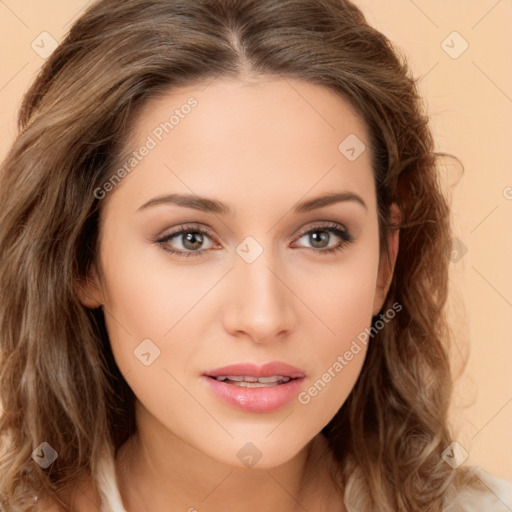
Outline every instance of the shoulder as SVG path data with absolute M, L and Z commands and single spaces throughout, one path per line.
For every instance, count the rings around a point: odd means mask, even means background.
M 512 483 L 490 474 L 478 467 L 474 467 L 474 473 L 478 478 L 482 485 L 480 489 L 470 488 L 464 488 L 459 490 L 449 501 L 444 512 L 510 512 L 512 509 Z
M 65 503 L 70 503 L 70 509 L 74 512 L 98 512 L 101 507 L 101 499 L 91 478 L 84 477 L 80 477 L 65 491 L 63 491 L 61 498 Z M 61 504 L 54 500 L 49 498 L 38 499 L 38 501 L 35 508 L 36 512 L 68 512 Z
M 512 512 L 512 483 L 492 475 L 477 466 L 469 468 L 476 478 L 477 485 L 472 486 L 468 485 L 456 488 L 453 484 L 447 489 L 442 512 Z M 363 478 L 360 470 L 356 467 L 349 478 L 345 490 L 345 505 L 348 512 L 361 512 L 365 510 L 372 510 L 372 501 L 365 488 L 360 484 Z

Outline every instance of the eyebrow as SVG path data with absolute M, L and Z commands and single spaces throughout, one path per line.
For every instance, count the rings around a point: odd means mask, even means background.
M 169 194 L 156 197 L 148 201 L 139 207 L 137 211 L 141 211 L 154 206 L 172 204 L 201 211 L 212 213 L 223 216 L 233 215 L 233 210 L 227 205 L 217 200 L 190 194 Z M 297 203 L 293 209 L 293 213 L 304 213 L 332 205 L 340 202 L 353 201 L 361 205 L 367 210 L 368 208 L 363 199 L 358 195 L 352 192 L 346 192 L 330 193 Z

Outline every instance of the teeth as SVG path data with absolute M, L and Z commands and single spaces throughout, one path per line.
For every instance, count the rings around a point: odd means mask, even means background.
M 241 387 L 251 388 L 260 387 L 272 387 L 277 386 L 280 384 L 276 382 L 272 383 L 249 382 L 242 381 L 240 382 L 232 382 L 232 384 Z
M 280 376 L 260 377 L 240 376 L 219 376 L 214 378 L 220 382 L 229 381 L 228 383 L 240 386 L 241 387 L 266 387 L 270 385 L 278 385 L 289 381 L 292 379 L 290 377 Z
M 226 379 L 239 382 L 245 381 L 246 382 L 257 382 L 258 380 L 259 379 L 255 377 L 251 377 L 247 376 L 248 377 L 242 376 L 226 376 Z
M 276 382 L 280 380 L 284 379 L 287 377 L 275 376 L 271 376 L 269 377 L 262 377 L 258 378 L 258 381 L 262 383 L 267 383 Z

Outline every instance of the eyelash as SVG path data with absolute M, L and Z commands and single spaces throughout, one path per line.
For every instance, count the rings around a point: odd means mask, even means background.
M 153 241 L 161 246 L 164 250 L 172 254 L 178 255 L 181 257 L 198 256 L 207 251 L 209 249 L 203 249 L 196 251 L 179 251 L 166 247 L 165 244 L 174 238 L 187 233 L 194 233 L 208 236 L 210 239 L 215 240 L 213 234 L 209 229 L 201 228 L 194 226 L 182 226 L 179 230 L 169 233 L 158 239 Z M 309 233 L 325 231 L 336 235 L 343 240 L 338 246 L 327 249 L 323 249 L 311 248 L 315 252 L 324 255 L 333 254 L 345 249 L 347 246 L 355 241 L 349 231 L 336 224 L 324 224 L 309 229 L 301 233 L 297 239 L 301 238 Z

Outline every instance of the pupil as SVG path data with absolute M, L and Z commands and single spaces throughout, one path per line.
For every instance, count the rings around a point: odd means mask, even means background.
M 319 242 L 321 247 L 325 247 L 327 243 L 327 246 L 328 244 L 329 234 L 325 231 L 316 231 L 318 232 L 314 232 L 310 235 L 313 241 L 313 243 L 314 247 L 316 243 Z M 322 244 L 322 242 L 326 242 L 326 244 Z M 320 236 L 317 235 L 320 234 Z
M 199 248 L 202 244 L 202 235 L 199 233 L 188 233 L 185 238 L 185 246 L 189 245 L 190 246 L 186 248 L 192 249 L 196 249 Z

